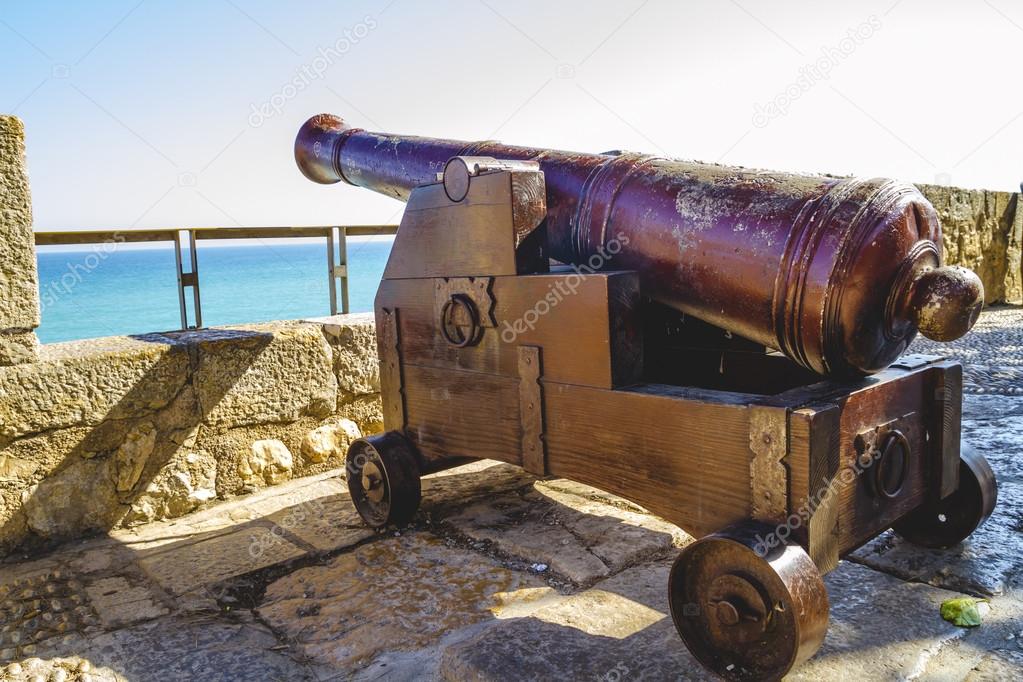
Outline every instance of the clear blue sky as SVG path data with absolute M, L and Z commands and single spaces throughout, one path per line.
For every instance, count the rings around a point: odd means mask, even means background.
M 394 221 L 401 205 L 357 188 L 314 186 L 299 175 L 290 156 L 294 133 L 310 114 L 331 110 L 366 128 L 471 139 L 486 138 L 580 150 L 633 149 L 749 166 L 871 175 L 1013 190 L 1023 176 L 1023 89 L 1020 84 L 1023 7 L 1008 0 L 968 2 L 909 0 L 854 3 L 642 0 L 613 2 L 367 0 L 356 2 L 271 2 L 267 0 L 125 0 L 101 2 L 4 2 L 0 6 L 0 109 L 26 120 L 37 228 L 358 223 Z

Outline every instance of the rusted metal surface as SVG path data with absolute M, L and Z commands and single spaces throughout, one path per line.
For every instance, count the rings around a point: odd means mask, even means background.
M 788 515 L 788 474 L 784 460 L 788 453 L 788 410 L 783 407 L 751 405 L 749 409 L 751 462 L 750 467 L 751 499 L 752 519 L 779 522 Z
M 545 476 L 547 472 L 545 451 L 543 437 L 543 399 L 540 381 L 542 372 L 541 349 L 533 346 L 518 346 L 519 364 L 519 409 L 522 428 L 522 465 L 525 470 L 537 476 Z
M 991 515 L 997 502 L 997 484 L 994 474 L 985 458 L 971 447 L 964 445 L 961 453 L 958 489 L 944 500 L 930 502 L 920 507 L 893 526 L 895 532 L 910 542 L 924 547 L 941 549 L 953 547 L 965 539 Z
M 457 347 L 466 347 L 476 345 L 481 339 L 485 328 L 494 328 L 496 324 L 494 313 L 495 302 L 491 290 L 494 278 L 482 277 L 454 277 L 435 280 L 434 301 L 435 318 L 443 336 L 451 344 Z
M 662 302 L 739 335 L 780 350 L 800 364 L 818 373 L 842 375 L 871 373 L 886 367 L 904 351 L 919 328 L 932 338 L 948 340 L 964 333 L 975 320 L 983 299 L 979 279 L 968 271 L 940 266 L 941 229 L 934 209 L 914 186 L 888 180 L 804 176 L 674 160 L 636 154 L 585 154 L 506 145 L 496 142 L 467 142 L 375 133 L 347 126 L 340 118 L 324 114 L 313 117 L 300 130 L 294 147 L 298 165 L 308 178 L 321 183 L 344 181 L 406 201 L 414 187 L 435 182 L 451 157 L 480 156 L 538 162 L 547 182 L 547 233 L 552 257 L 565 263 L 586 264 L 599 255 L 602 267 L 640 271 L 645 292 Z
M 377 341 L 380 372 L 381 393 L 385 428 L 392 430 L 401 430 L 405 428 L 407 420 L 405 401 L 405 390 L 403 378 L 401 350 L 399 343 L 399 311 L 395 308 L 379 308 L 376 312 Z
M 730 527 L 697 541 L 684 549 L 674 564 L 669 581 L 669 605 L 676 628 L 695 658 L 722 677 L 737 680 L 779 680 L 793 667 L 812 656 L 823 642 L 827 627 L 829 608 L 827 592 L 820 573 L 804 550 L 795 545 L 784 544 L 762 551 L 762 539 L 775 532 L 775 528 L 766 524 L 747 522 Z
M 390 525 L 403 526 L 412 520 L 421 500 L 421 482 L 417 454 L 414 447 L 405 436 L 395 430 L 353 441 L 346 456 L 346 477 L 351 498 L 360 516 L 370 527 L 381 528 Z

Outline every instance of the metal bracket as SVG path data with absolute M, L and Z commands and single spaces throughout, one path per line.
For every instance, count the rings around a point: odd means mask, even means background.
M 399 312 L 397 308 L 391 310 L 378 308 L 378 345 L 381 391 L 385 427 L 388 431 L 403 430 L 407 423 L 407 415 L 399 340 Z
M 912 423 L 918 421 L 918 413 L 910 412 L 902 416 L 864 430 L 858 433 L 853 441 L 858 460 L 857 464 L 862 470 L 870 469 L 871 473 L 868 478 L 872 483 L 872 490 L 877 502 L 887 499 L 895 499 L 902 490 L 911 465 L 912 451 L 904 431 L 908 431 Z M 887 475 L 894 471 L 899 473 L 895 481 L 886 482 Z M 892 465 L 898 468 L 891 469 Z
M 752 455 L 750 470 L 752 519 L 775 522 L 785 519 L 788 513 L 788 471 L 784 460 L 788 454 L 788 408 L 752 404 L 749 408 L 749 439 Z
M 522 431 L 521 452 L 523 469 L 535 475 L 542 476 L 547 474 L 543 421 L 543 399 L 540 378 L 542 374 L 541 357 L 541 348 L 532 346 L 518 346 L 519 397 L 520 417 Z
M 497 325 L 494 313 L 495 301 L 492 294 L 493 277 L 454 277 L 435 280 L 434 310 L 434 318 L 443 337 L 454 346 L 463 348 L 475 345 L 481 340 L 486 328 L 495 328 Z

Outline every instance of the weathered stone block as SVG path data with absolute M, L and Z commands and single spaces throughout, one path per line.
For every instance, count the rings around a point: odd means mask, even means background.
M 0 367 L 21 364 L 38 360 L 39 346 L 35 333 L 30 331 L 0 331 Z
M 180 517 L 195 510 L 216 497 L 217 462 L 206 451 L 181 451 L 166 465 L 162 467 L 131 504 L 131 509 L 124 519 L 124 525 L 133 525 L 161 519 Z
M 275 439 L 255 441 L 251 447 L 249 455 L 239 462 L 239 474 L 246 485 L 256 487 L 276 484 L 290 479 L 293 471 L 293 458 L 291 453 L 284 443 Z
M 43 538 L 67 537 L 88 530 L 107 530 L 114 527 L 127 510 L 119 502 L 114 482 L 115 478 L 110 459 L 77 461 L 22 493 L 22 504 L 29 529 Z
M 277 323 L 261 325 L 248 325 L 234 329 L 182 333 L 174 337 L 197 348 L 198 363 L 194 381 L 205 424 L 221 429 L 262 423 L 294 421 L 304 416 L 323 418 L 335 412 L 337 399 L 337 382 L 333 372 L 331 350 L 318 326 L 299 323 Z
M 1023 216 L 1019 215 L 1019 193 L 999 192 L 920 184 L 920 189 L 937 210 L 942 225 L 945 259 L 947 263 L 962 265 L 973 269 L 984 283 L 986 303 L 1004 302 L 1017 303 L 1023 301 L 1023 275 L 1021 271 L 1021 243 L 1023 239 Z
M 96 425 L 106 419 L 122 419 L 143 416 L 166 406 L 184 386 L 189 370 L 189 360 L 184 348 L 176 345 L 122 337 L 111 337 L 42 346 L 40 361 L 36 363 L 0 368 L 0 442 L 48 430 L 83 425 Z
M 379 393 L 351 398 L 339 393 L 339 397 L 337 409 L 337 415 L 354 421 L 359 427 L 362 433 L 366 435 L 383 432 L 384 426 L 381 395 Z
M 322 325 L 323 331 L 333 350 L 334 368 L 340 390 L 352 396 L 360 396 L 380 392 L 379 368 L 375 334 L 374 317 L 372 313 L 360 313 L 319 318 L 310 321 Z
M 429 536 L 413 534 L 365 545 L 332 559 L 329 564 L 300 569 L 267 586 L 265 601 L 258 610 L 261 619 L 295 644 L 300 654 L 330 672 L 324 677 L 342 673 L 347 675 L 385 651 L 409 651 L 438 646 L 442 640 L 460 630 L 493 620 L 507 610 L 525 608 L 553 592 L 536 577 L 512 571 L 479 554 L 460 552 Z
M 147 462 L 155 447 L 157 431 L 152 422 L 144 421 L 139 424 L 127 434 L 124 441 L 118 449 L 115 456 L 117 492 L 130 492 L 135 486 L 141 477 Z
M 38 278 L 36 266 L 29 185 L 25 162 L 24 126 L 17 117 L 0 115 L 0 336 L 4 330 L 14 329 L 29 332 L 39 325 Z
M 302 444 L 301 453 L 306 460 L 313 463 L 320 463 L 332 459 L 343 459 L 352 442 L 362 436 L 358 425 L 350 419 L 340 419 L 335 423 L 327 424 L 310 431 L 303 440 Z
M 95 339 L 43 346 L 39 362 L 0 369 L 0 555 L 34 535 L 44 539 L 69 538 L 86 531 L 133 525 L 186 514 L 213 500 L 338 466 L 350 440 L 360 434 L 359 426 L 380 427 L 380 394 L 358 394 L 338 390 L 332 350 L 320 324 L 284 322 L 248 326 L 238 329 Z M 375 349 L 371 323 L 347 341 L 349 354 L 376 357 L 355 348 L 359 343 Z

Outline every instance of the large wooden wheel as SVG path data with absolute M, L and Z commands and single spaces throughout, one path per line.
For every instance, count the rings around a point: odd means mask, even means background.
M 972 447 L 964 444 L 962 448 L 959 472 L 959 486 L 957 491 L 943 500 L 926 504 L 902 519 L 892 527 L 894 531 L 909 542 L 927 548 L 945 549 L 957 545 L 973 533 L 993 512 L 997 499 L 997 484 L 994 474 L 985 458 Z
M 356 440 L 349 448 L 346 460 L 347 485 L 353 502 L 361 518 L 372 528 L 382 528 L 389 525 L 402 526 L 412 521 L 420 503 L 421 497 L 421 483 L 418 463 L 413 446 L 403 434 L 393 431 Z
M 728 680 L 775 680 L 814 654 L 823 641 L 827 627 L 829 608 L 827 593 L 819 571 L 802 548 L 784 543 L 769 549 L 763 541 L 773 536 L 774 526 L 750 522 L 737 525 L 706 537 L 685 548 L 675 562 L 669 580 L 669 605 L 676 628 L 691 653 L 704 665 Z

